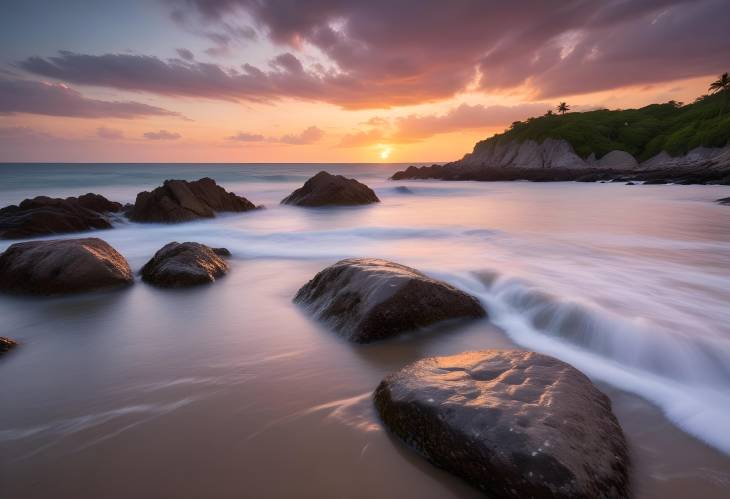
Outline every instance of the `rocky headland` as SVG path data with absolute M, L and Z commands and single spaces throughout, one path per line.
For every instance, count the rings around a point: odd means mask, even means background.
M 546 139 L 541 143 L 531 140 L 516 142 L 483 141 L 475 146 L 474 151 L 466 155 L 460 160 L 446 164 L 419 167 L 411 166 L 405 170 L 397 172 L 392 176 L 392 180 L 422 179 L 497 181 L 521 180 L 540 181 L 621 181 L 629 182 L 695 184 L 715 184 L 730 185 L 730 145 L 719 148 L 698 147 L 681 156 L 673 157 L 664 151 L 641 163 L 628 152 L 615 150 L 597 159 L 594 153 L 584 160 L 579 156 L 568 141 L 563 139 Z

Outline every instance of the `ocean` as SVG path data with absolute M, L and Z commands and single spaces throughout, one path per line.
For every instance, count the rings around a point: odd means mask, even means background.
M 9 498 L 236 497 L 343 497 L 454 498 L 479 497 L 479 492 L 432 466 L 388 435 L 379 424 L 371 403 L 371 392 L 385 375 L 423 357 L 490 348 L 523 348 L 550 354 L 578 367 L 608 394 L 630 444 L 636 498 L 728 497 L 730 478 L 730 208 L 713 202 L 730 194 L 728 186 L 626 185 L 619 183 L 577 183 L 390 181 L 388 177 L 406 165 L 384 164 L 0 164 L 0 207 L 37 195 L 67 196 L 93 192 L 124 203 L 168 178 L 195 179 L 207 176 L 266 209 L 177 225 L 138 224 L 119 219 L 112 230 L 94 232 L 122 253 L 136 272 L 164 243 L 194 241 L 231 250 L 231 272 L 213 285 L 186 290 L 161 290 L 139 282 L 125 290 L 60 297 L 0 296 L 0 334 L 20 341 L 20 347 L 0 360 L 0 496 Z M 416 268 L 477 296 L 489 310 L 489 319 L 421 332 L 368 346 L 349 344 L 291 302 L 295 292 L 321 269 L 343 257 L 382 257 Z M 319 169 L 356 178 L 372 187 L 383 202 L 363 207 L 304 209 L 278 203 Z M 0 241 L 1 251 L 16 241 Z

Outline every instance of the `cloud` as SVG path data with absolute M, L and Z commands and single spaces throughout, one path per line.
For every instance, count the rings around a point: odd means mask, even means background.
M 315 126 L 310 126 L 301 132 L 294 134 L 287 134 L 280 137 L 265 137 L 264 135 L 245 132 L 241 132 L 232 136 L 226 137 L 226 140 L 242 142 L 258 142 L 281 143 L 293 145 L 308 145 L 313 144 L 321 140 L 325 134 L 321 129 Z
M 156 132 L 147 132 L 143 134 L 144 138 L 151 140 L 176 140 L 181 138 L 181 135 L 179 133 L 171 132 L 164 130 L 160 130 Z
M 338 146 L 347 148 L 352 147 L 361 147 L 373 145 L 381 141 L 384 135 L 382 131 L 378 129 L 373 129 L 368 131 L 362 131 L 344 135 L 341 140 Z
M 279 141 L 283 143 L 295 145 L 306 145 L 316 143 L 324 136 L 324 132 L 316 126 L 311 126 L 298 134 L 291 134 L 282 136 Z
M 15 140 L 22 139 L 49 139 L 54 138 L 52 135 L 44 132 L 40 132 L 32 128 L 23 126 L 2 126 L 0 129 L 0 140 L 9 139 Z
M 86 98 L 80 93 L 64 84 L 42 82 L 18 79 L 10 79 L 0 78 L 0 115 L 23 113 L 57 116 L 88 118 L 118 118 L 129 119 L 147 116 L 180 116 L 179 114 L 158 107 L 131 101 L 106 101 Z
M 230 136 L 226 138 L 228 140 L 244 142 L 260 142 L 266 140 L 264 136 L 260 134 L 255 134 L 243 132 L 240 132 L 234 136 Z
M 190 50 L 183 48 L 179 48 L 175 50 L 181 58 L 187 61 L 193 61 L 195 58 L 194 54 Z
M 517 120 L 522 120 L 528 117 L 541 115 L 551 108 L 551 104 L 539 103 L 527 103 L 513 106 L 505 106 L 499 105 L 489 106 L 462 104 L 441 115 L 411 115 L 399 118 L 395 120 L 396 131 L 390 139 L 394 141 L 408 141 L 424 139 L 437 134 L 454 132 L 469 129 L 503 126 Z
M 124 135 L 122 131 L 118 129 L 103 127 L 98 127 L 96 130 L 96 135 L 100 138 L 111 140 L 118 140 L 124 138 Z
M 241 15 L 276 44 L 289 46 L 291 51 L 278 55 L 266 69 L 247 64 L 235 68 L 183 59 L 163 60 L 153 56 L 126 54 L 92 55 L 64 52 L 52 57 L 30 57 L 18 65 L 31 73 L 68 82 L 169 95 L 232 100 L 267 101 L 290 98 L 328 102 L 350 109 L 379 108 L 417 104 L 449 98 L 469 88 L 489 92 L 528 92 L 536 99 L 591 92 L 631 85 L 655 83 L 719 73 L 727 69 L 730 40 L 726 33 L 730 18 L 726 0 L 558 1 L 530 0 L 504 2 L 480 0 L 443 1 L 430 0 L 394 2 L 390 0 L 312 0 L 294 15 L 289 0 L 171 0 L 174 4 L 173 19 L 209 38 L 220 51 L 232 42 L 257 33 L 246 24 L 235 24 Z M 303 65 L 295 51 L 317 59 L 320 64 Z

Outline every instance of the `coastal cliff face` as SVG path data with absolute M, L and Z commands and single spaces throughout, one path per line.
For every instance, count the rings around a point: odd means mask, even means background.
M 427 167 L 411 167 L 394 175 L 393 179 L 419 179 L 431 178 L 449 180 L 482 180 L 486 181 L 509 180 L 559 181 L 574 180 L 594 181 L 623 179 L 627 180 L 650 181 L 654 183 L 713 183 L 730 184 L 730 143 L 722 148 L 697 147 L 683 156 L 672 157 L 664 151 L 641 163 L 626 151 L 614 150 L 597 159 L 594 153 L 584 159 L 579 156 L 567 140 L 559 139 L 546 139 L 541 143 L 531 140 L 509 142 L 490 140 L 479 142 L 472 152 L 455 162 Z

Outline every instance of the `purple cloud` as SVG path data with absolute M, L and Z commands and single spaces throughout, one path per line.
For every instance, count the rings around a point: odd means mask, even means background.
M 0 78 L 0 115 L 23 113 L 70 117 L 93 118 L 118 118 L 129 119 L 147 116 L 180 116 L 179 114 L 157 107 L 131 101 L 106 101 L 86 98 L 77 91 L 63 84 L 55 84 L 26 80 Z
M 176 51 L 180 57 L 184 60 L 189 61 L 193 61 L 195 58 L 194 54 L 190 50 L 183 48 L 177 48 Z
M 144 138 L 151 140 L 176 140 L 181 138 L 181 134 L 174 132 L 170 132 L 166 130 L 160 130 L 156 132 L 147 132 L 143 134 Z
M 38 75 L 68 82 L 169 95 L 235 100 L 267 101 L 283 97 L 330 102 L 346 108 L 375 108 L 414 104 L 448 98 L 471 87 L 489 91 L 510 91 L 525 84 L 540 98 L 590 92 L 635 84 L 646 84 L 719 73 L 730 65 L 730 38 L 726 34 L 730 16 L 725 0 L 617 0 L 511 1 L 466 0 L 446 2 L 440 0 L 400 1 L 310 0 L 305 8 L 293 9 L 289 0 L 178 0 L 173 16 L 178 22 L 207 35 L 219 48 L 227 47 L 250 27 L 232 24 L 241 12 L 275 43 L 290 46 L 293 51 L 313 45 L 331 64 L 305 66 L 293 52 L 279 55 L 264 69 L 246 64 L 237 69 L 183 59 L 165 61 L 153 56 L 122 54 L 89 55 L 65 52 L 49 58 L 31 57 L 19 63 L 19 67 Z
M 317 142 L 324 136 L 324 132 L 316 126 L 311 126 L 300 133 L 296 134 L 290 134 L 282 136 L 279 141 L 286 144 L 299 145 L 309 145 Z
M 227 137 L 227 141 L 228 140 L 243 142 L 260 142 L 266 140 L 264 136 L 260 134 L 256 134 L 241 132 L 235 135 Z
M 96 136 L 103 139 L 112 140 L 116 140 L 123 139 L 124 135 L 122 131 L 118 129 L 103 127 L 98 127 L 96 130 Z

